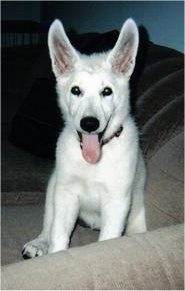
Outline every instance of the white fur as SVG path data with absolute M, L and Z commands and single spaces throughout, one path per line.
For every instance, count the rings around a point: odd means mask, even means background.
M 48 184 L 44 220 L 42 233 L 34 240 L 24 245 L 23 256 L 33 257 L 66 249 L 68 248 L 71 234 L 78 217 L 82 218 L 91 228 L 100 228 L 99 240 L 103 240 L 120 237 L 124 230 L 127 234 L 146 231 L 144 201 L 145 167 L 138 143 L 138 132 L 129 111 L 129 80 L 134 68 L 138 45 L 138 30 L 133 20 L 129 19 L 124 23 L 117 42 L 115 46 L 110 52 L 88 56 L 82 55 L 73 48 L 69 41 L 59 20 L 55 20 L 50 28 L 48 40 L 53 71 L 57 80 L 58 103 L 64 115 L 66 123 L 65 127 L 58 139 L 56 151 L 56 166 Z M 86 116 L 95 116 L 100 123 L 97 133 L 101 132 L 106 128 L 103 138 L 110 138 L 122 124 L 123 130 L 120 136 L 111 138 L 109 142 L 102 147 L 100 160 L 96 163 L 90 164 L 83 158 L 77 131 L 83 132 L 80 126 L 80 120 Z M 77 96 L 71 93 L 72 86 L 79 86 L 82 91 L 82 96 Z M 110 96 L 103 97 L 101 93 L 105 87 L 110 87 L 113 92 Z

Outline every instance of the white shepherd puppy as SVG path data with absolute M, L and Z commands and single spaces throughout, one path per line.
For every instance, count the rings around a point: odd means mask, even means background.
M 71 233 L 79 216 L 86 224 L 92 228 L 100 229 L 99 241 L 120 237 L 124 231 L 126 234 L 142 232 L 146 231 L 144 200 L 145 168 L 138 141 L 138 131 L 130 114 L 129 97 L 129 80 L 134 68 L 138 45 L 138 32 L 135 22 L 129 18 L 123 25 L 118 39 L 113 49 L 108 52 L 88 56 L 80 54 L 71 44 L 60 21 L 55 19 L 50 28 L 48 39 L 49 48 L 53 71 L 57 81 L 58 103 L 63 113 L 65 121 L 65 127 L 58 139 L 56 150 L 56 166 L 48 184 L 43 229 L 40 235 L 35 239 L 25 244 L 22 253 L 24 258 L 39 256 L 67 249 L 69 245 Z

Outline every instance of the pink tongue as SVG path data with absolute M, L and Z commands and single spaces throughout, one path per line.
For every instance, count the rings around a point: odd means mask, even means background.
M 97 134 L 82 134 L 82 154 L 85 160 L 90 163 L 95 163 L 99 160 L 100 156 L 100 145 L 99 141 L 98 136 Z

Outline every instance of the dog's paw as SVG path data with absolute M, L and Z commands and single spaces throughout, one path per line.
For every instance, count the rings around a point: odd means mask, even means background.
M 24 245 L 22 251 L 22 255 L 24 259 L 28 259 L 40 256 L 46 255 L 48 252 L 48 246 L 47 242 L 39 239 L 36 239 L 29 242 Z

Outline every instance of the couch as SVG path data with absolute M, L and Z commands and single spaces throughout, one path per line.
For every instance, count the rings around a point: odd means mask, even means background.
M 87 289 L 168 290 L 184 290 L 184 271 L 183 267 L 184 249 L 184 200 L 183 145 L 184 129 L 183 124 L 184 95 L 183 54 L 172 49 L 154 44 L 141 36 L 141 41 L 134 74 L 131 80 L 131 97 L 132 110 L 141 133 L 140 140 L 147 166 L 147 179 L 145 195 L 147 229 L 146 233 L 127 236 L 97 243 L 98 231 L 94 231 L 77 224 L 71 240 L 71 245 L 68 250 L 45 256 L 24 261 L 21 257 L 21 249 L 23 244 L 39 234 L 41 228 L 46 184 L 54 162 L 54 149 L 58 133 L 63 125 L 62 117 L 58 111 L 56 104 L 53 77 L 51 73 L 47 48 L 43 48 L 31 61 L 30 52 L 26 52 L 25 57 L 29 58 L 29 64 L 23 68 L 17 67 L 17 76 L 21 90 L 21 97 L 16 105 L 16 110 L 12 109 L 10 118 L 3 124 L 2 147 L 2 263 L 1 290 L 62 290 Z M 74 45 L 81 51 L 86 53 L 111 48 L 117 39 L 118 31 L 113 31 L 104 34 L 92 33 L 80 35 L 71 32 L 70 38 Z M 10 105 L 15 87 L 4 90 L 4 114 L 10 110 Z M 22 54 L 14 54 L 14 67 L 21 60 Z M 16 77 L 10 71 L 6 71 L 6 76 L 11 80 Z M 6 55 L 3 65 L 6 70 L 10 58 Z M 46 99 L 46 106 L 42 108 L 42 98 Z M 25 81 L 21 83 L 19 75 L 24 76 Z M 11 96 L 8 100 L 8 92 Z

